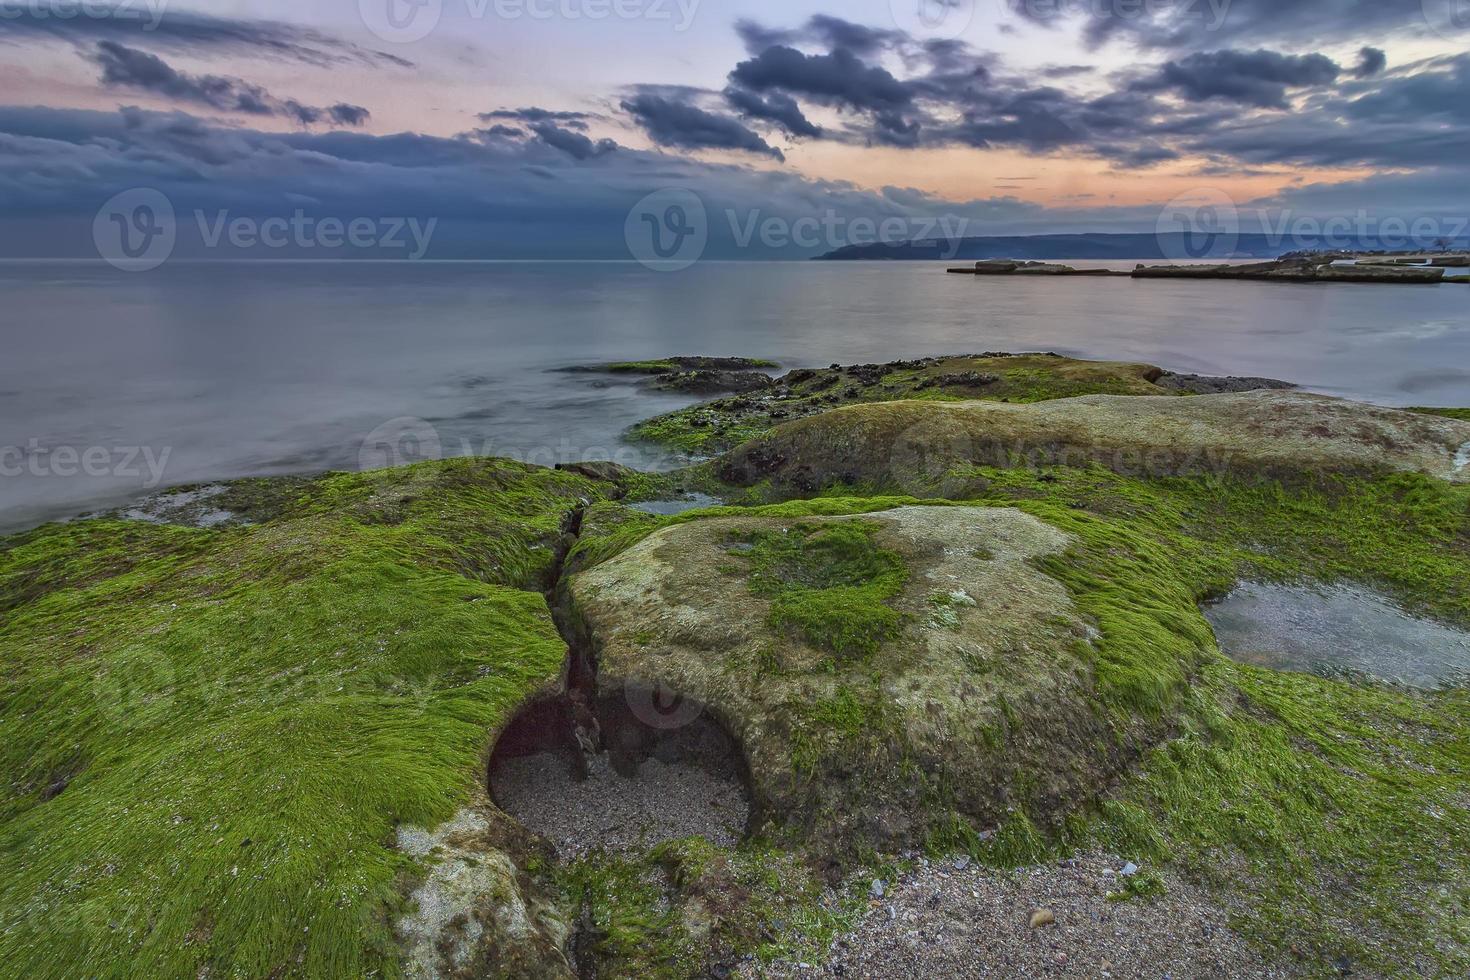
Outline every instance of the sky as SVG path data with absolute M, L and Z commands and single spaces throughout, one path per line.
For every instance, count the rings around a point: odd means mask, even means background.
M 1470 0 L 548 0 L 0 0 L 0 257 L 108 257 L 165 239 L 171 253 L 202 257 L 587 258 L 681 262 L 659 243 L 695 237 L 705 258 L 798 258 L 876 239 L 1150 230 L 1227 220 L 1241 231 L 1410 228 L 1416 240 L 1470 236 Z

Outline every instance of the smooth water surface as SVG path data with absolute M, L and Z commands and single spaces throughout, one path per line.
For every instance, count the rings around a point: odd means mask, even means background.
M 1224 600 L 1204 609 L 1224 652 L 1234 659 L 1275 669 L 1331 675 L 1360 674 L 1412 687 L 1432 689 L 1470 679 L 1470 633 L 1410 615 L 1381 596 L 1361 588 L 1344 585 L 1318 588 L 1243 583 Z
M 1114 279 L 1038 280 L 952 276 L 930 263 L 702 263 L 680 273 L 655 273 L 632 263 L 173 263 L 133 275 L 88 263 L 11 262 L 0 271 L 0 530 L 126 501 L 147 488 L 255 475 L 377 465 L 401 455 L 499 454 L 545 463 L 604 457 L 639 466 L 660 464 L 620 443 L 619 434 L 637 419 L 690 403 L 684 398 L 642 395 L 630 382 L 550 372 L 581 363 L 682 353 L 764 355 L 791 367 L 994 350 L 1051 350 L 1075 356 L 1149 361 L 1178 371 L 1280 377 L 1319 391 L 1395 404 L 1470 405 L 1470 287 L 1282 284 Z

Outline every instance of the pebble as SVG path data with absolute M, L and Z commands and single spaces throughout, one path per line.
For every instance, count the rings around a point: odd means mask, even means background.
M 993 871 L 972 861 L 965 875 L 955 875 L 958 857 L 935 863 L 928 869 L 918 867 L 884 883 L 884 903 L 874 906 L 853 931 L 834 944 L 828 961 L 802 972 L 795 961 L 748 965 L 737 973 L 742 980 L 819 977 L 886 978 L 944 977 L 948 980 L 999 980 L 1012 977 L 1072 976 L 1140 980 L 1205 977 L 1235 980 L 1283 980 L 1308 974 L 1308 965 L 1287 960 L 1269 962 L 1230 927 L 1230 910 L 1220 899 L 1165 868 L 1150 869 L 1162 879 L 1164 893 L 1148 901 L 1109 901 L 1104 883 L 1129 862 L 1119 855 L 1082 853 L 1062 867 L 1057 863 L 1005 872 Z M 1027 910 L 1052 915 L 1046 925 L 1032 926 Z

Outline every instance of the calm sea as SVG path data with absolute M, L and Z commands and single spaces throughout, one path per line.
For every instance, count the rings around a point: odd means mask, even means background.
M 1470 289 L 1465 286 L 1313 286 L 1195 281 L 1033 280 L 949 276 L 929 263 L 702 263 L 679 273 L 656 273 L 630 263 L 171 263 L 148 273 L 128 274 L 98 263 L 0 263 L 0 527 L 9 530 L 127 500 L 153 487 L 254 475 L 379 465 L 395 444 L 406 454 L 492 453 L 544 463 L 610 457 L 641 465 L 663 465 L 621 443 L 619 433 L 640 418 L 689 403 L 682 399 L 644 395 L 628 384 L 554 369 L 583 363 L 681 353 L 763 355 L 791 367 L 994 350 L 1051 350 L 1076 356 L 1147 361 L 1187 372 L 1262 375 L 1292 380 L 1314 390 L 1389 404 L 1470 406 Z

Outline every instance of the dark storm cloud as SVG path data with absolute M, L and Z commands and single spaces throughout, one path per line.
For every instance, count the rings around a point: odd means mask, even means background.
M 1136 84 L 1143 91 L 1169 91 L 1191 101 L 1221 100 L 1261 108 L 1285 109 L 1289 90 L 1323 86 L 1335 82 L 1343 70 L 1337 63 L 1320 54 L 1289 55 L 1263 49 L 1255 51 L 1226 50 L 1193 54 L 1179 60 L 1166 62 L 1153 76 Z
M 1358 121 L 1412 122 L 1438 129 L 1449 123 L 1470 128 L 1470 53 L 1453 58 L 1435 60 L 1416 73 L 1389 78 L 1378 83 L 1378 87 L 1347 102 L 1343 110 L 1350 117 Z
M 662 146 L 693 150 L 706 149 L 725 149 L 745 151 L 771 156 L 784 161 L 784 154 L 735 118 L 710 112 L 691 104 L 644 92 L 623 101 L 620 107 L 639 123 L 654 142 Z
M 956 202 L 909 188 L 885 188 L 878 194 L 840 182 L 813 180 L 783 169 L 743 167 L 627 148 L 584 162 L 540 139 L 442 138 L 410 133 L 381 136 L 351 131 L 270 133 L 216 124 L 178 112 L 163 113 L 134 109 L 110 112 L 0 106 L 0 208 L 8 217 L 0 231 L 0 256 L 95 256 L 91 227 L 99 206 L 119 191 L 148 186 L 168 195 L 180 217 L 180 256 L 207 254 L 197 240 L 194 212 L 261 217 L 287 215 L 302 207 L 315 217 L 406 216 L 440 220 L 431 255 L 440 258 L 626 258 L 625 222 L 633 205 L 650 192 L 676 185 L 699 193 L 710 215 L 710 258 L 749 257 L 725 216 L 798 219 L 833 213 L 847 219 L 964 217 L 970 234 L 1022 234 L 1090 227 L 1149 232 L 1157 221 L 1157 207 L 1048 208 L 1006 197 Z M 1453 164 L 1368 179 L 1350 186 L 1322 185 L 1293 189 L 1274 203 L 1318 212 L 1349 213 L 1363 201 L 1402 202 L 1401 213 L 1454 213 L 1463 207 L 1465 145 Z M 1130 146 L 1128 152 L 1151 155 L 1145 140 Z M 1298 140 L 1324 134 L 1297 133 Z
M 948 216 L 962 206 L 915 191 L 873 193 L 841 182 L 814 180 L 783 170 L 708 163 L 676 155 L 627 149 L 584 162 L 542 141 L 433 137 L 416 134 L 381 136 L 348 131 L 271 133 L 215 124 L 180 113 L 83 111 L 0 107 L 0 207 L 9 219 L 0 230 L 0 256 L 95 255 L 91 225 L 99 207 L 119 191 L 147 186 L 167 194 L 179 216 L 180 256 L 201 254 L 194 212 L 260 217 L 288 215 L 300 207 L 315 217 L 406 216 L 438 220 L 433 257 L 627 258 L 624 225 L 633 205 L 650 193 L 674 185 L 698 192 L 710 213 L 710 258 L 750 256 L 776 246 L 741 244 L 726 212 L 792 221 L 832 213 L 849 220 Z M 1044 212 L 1036 205 L 1000 199 L 963 204 L 965 214 L 992 222 L 1030 220 Z M 810 255 L 814 249 L 793 246 L 792 256 Z
M 346 103 L 338 103 L 329 107 L 327 111 L 334 122 L 344 125 L 355 127 L 364 125 L 372 114 L 366 108 Z
M 1386 57 L 1378 47 L 1362 46 L 1356 66 L 1344 67 L 1322 53 L 1224 49 L 1185 54 L 1113 75 L 1114 92 L 1083 95 L 1065 86 L 1084 66 L 1018 72 L 961 41 L 922 41 L 892 30 L 869 31 L 830 18 L 788 31 L 746 21 L 738 29 L 751 55 L 730 72 L 732 103 L 749 117 L 798 132 L 795 116 L 784 122 L 760 107 L 796 108 L 807 119 L 803 106 L 818 105 L 840 110 L 842 123 L 802 130 L 808 138 L 907 148 L 958 146 L 1091 156 L 1131 169 L 1205 155 L 1226 173 L 1233 161 L 1242 173 L 1265 164 L 1387 167 L 1452 166 L 1465 145 L 1468 78 L 1459 59 L 1440 58 L 1386 72 Z M 1183 44 L 1183 39 L 1138 30 L 1180 21 L 1184 9 L 1229 12 L 1231 23 L 1217 23 L 1212 36 L 1247 35 L 1275 10 L 1289 26 L 1315 14 L 1362 15 L 1374 30 L 1408 23 L 1399 11 L 1386 15 L 1375 6 L 1282 0 L 1264 4 L 1249 0 L 1184 0 L 1178 5 L 1143 5 L 1159 16 L 1132 24 L 1135 39 Z M 1085 5 L 1039 2 L 1027 10 L 1073 12 Z
M 192 75 L 177 71 L 157 56 L 110 41 L 99 42 L 91 57 L 102 70 L 100 80 L 106 87 L 120 87 L 146 91 L 178 101 L 195 103 L 226 111 L 268 115 L 276 112 L 268 103 L 272 99 L 264 89 L 239 79 L 210 75 Z
M 303 125 L 312 125 L 326 118 L 340 125 L 361 126 L 371 114 L 362 107 L 343 103 L 327 108 L 310 106 L 293 99 L 278 99 L 261 86 L 237 78 L 215 75 L 195 75 L 177 70 L 155 55 L 111 41 L 101 41 L 88 57 L 101 68 L 100 83 L 109 88 L 121 88 L 145 92 L 177 102 L 207 106 L 224 112 L 287 117 Z
M 588 160 L 614 151 L 619 148 L 617 143 L 610 139 L 601 139 L 594 141 L 583 133 L 560 127 L 550 122 L 541 122 L 530 125 L 530 130 L 546 144 L 564 152 L 577 160 Z
M 502 140 L 516 140 L 534 137 L 544 144 L 567 154 L 576 160 L 583 161 L 602 156 L 620 149 L 619 144 L 610 139 L 593 140 L 586 134 L 590 121 L 602 118 L 593 113 L 565 110 L 551 110 L 539 107 L 504 108 L 478 114 L 478 120 L 494 124 L 487 128 L 477 131 L 477 135 Z M 518 123 L 520 126 L 508 126 L 506 122 Z
M 827 15 L 816 15 L 800 28 L 789 30 L 769 28 L 749 19 L 737 21 L 736 30 L 751 54 L 757 54 L 771 47 L 813 44 L 828 48 L 843 48 L 859 54 L 871 55 L 907 42 L 908 36 L 899 31 L 875 28 Z
M 120 8 L 107 17 L 78 16 L 76 3 L 48 3 L 43 0 L 29 0 L 25 3 L 0 3 L 0 42 L 10 41 L 18 43 L 48 38 L 88 46 L 100 41 L 112 41 L 168 50 L 211 51 L 272 57 L 318 65 L 352 62 L 408 67 L 414 64 L 398 56 L 365 48 L 318 30 L 268 21 L 225 18 L 158 7 L 156 11 L 144 4 Z
M 1155 3 L 1077 3 L 1070 0 L 1007 0 L 1009 8 L 1022 18 L 1048 27 L 1081 22 L 1087 41 L 1096 46 L 1118 38 L 1148 47 L 1180 50 L 1217 49 L 1248 44 L 1299 45 L 1326 45 L 1341 42 L 1378 40 L 1389 34 L 1429 36 L 1431 20 L 1442 31 L 1455 30 L 1451 15 L 1458 0 L 1214 0 L 1161 0 Z
M 837 48 L 828 54 L 808 55 L 791 47 L 776 45 L 737 65 L 730 75 L 731 80 L 742 87 L 758 92 L 777 90 L 807 97 L 825 104 L 883 112 L 890 112 L 910 106 L 914 92 L 884 68 L 867 64 L 846 48 Z
M 794 99 L 777 91 L 765 97 L 733 86 L 725 90 L 724 95 L 728 104 L 746 118 L 771 123 L 779 127 L 793 137 L 821 137 L 822 129 L 810 122 Z
M 1354 77 L 1361 79 L 1372 78 L 1382 73 L 1387 65 L 1387 55 L 1383 50 L 1369 46 L 1365 46 L 1360 50 L 1358 63 L 1354 69 Z
M 508 121 L 526 124 L 543 123 L 553 123 L 565 128 L 586 129 L 589 121 L 596 118 L 593 114 L 579 111 L 567 111 L 549 110 L 538 107 L 527 107 L 512 109 L 501 109 L 478 114 L 479 119 L 486 122 Z

